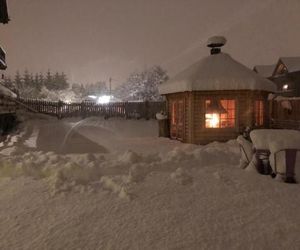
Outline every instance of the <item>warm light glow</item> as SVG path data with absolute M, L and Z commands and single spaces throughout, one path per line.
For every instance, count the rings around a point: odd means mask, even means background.
M 289 86 L 287 85 L 289 84 L 284 84 L 282 88 L 283 90 L 287 90 Z
M 207 114 L 205 115 L 206 119 L 206 127 L 211 128 L 219 128 L 220 118 L 220 114 L 214 113 L 212 114 Z
M 97 101 L 98 104 L 106 104 L 110 102 L 111 96 L 103 95 L 105 96 L 100 96 Z

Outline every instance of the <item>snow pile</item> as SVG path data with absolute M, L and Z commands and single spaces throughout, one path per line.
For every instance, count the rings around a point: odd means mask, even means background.
M 16 98 L 17 96 L 15 93 L 6 87 L 4 85 L 0 84 L 0 95 L 7 96 L 12 98 Z
M 192 183 L 193 179 L 191 175 L 190 175 L 186 169 L 181 168 L 177 168 L 175 172 L 171 173 L 171 178 L 176 182 L 182 185 L 184 185 Z
M 241 152 L 240 167 L 243 168 L 247 167 L 247 166 L 250 162 L 252 159 L 254 151 L 253 150 L 253 145 L 250 141 L 246 140 L 243 136 L 238 136 L 237 141 L 239 144 L 241 148 Z
M 164 120 L 168 118 L 167 115 L 162 112 L 156 114 L 156 119 L 159 120 Z
M 38 151 L 36 152 L 29 152 L 22 155 L 12 155 L 8 157 L 2 157 L 2 160 L 0 164 L 0 177 L 8 177 L 15 178 L 23 176 L 27 176 L 36 179 L 48 179 L 51 188 L 54 193 L 62 191 L 66 191 L 77 185 L 85 185 L 100 179 L 101 175 L 100 166 L 104 156 L 96 156 L 87 154 L 77 155 L 75 157 L 71 155 L 59 155 L 52 152 L 44 152 Z
M 123 154 L 113 153 L 108 155 L 92 153 L 84 154 L 69 154 L 63 155 L 52 152 L 34 151 L 25 153 L 17 147 L 14 152 L 10 152 L 10 156 L 3 156 L 0 165 L 0 177 L 6 177 L 15 178 L 23 176 L 31 177 L 37 180 L 44 179 L 50 185 L 51 191 L 54 194 L 62 192 L 77 191 L 83 192 L 87 190 L 92 191 L 96 189 L 100 186 L 122 197 L 130 200 L 131 196 L 127 190 L 131 186 L 145 181 L 150 174 L 156 171 L 160 172 L 177 170 L 171 174 L 171 178 L 182 185 L 191 182 L 191 177 L 187 172 L 192 168 L 200 168 L 217 164 L 226 163 L 232 165 L 237 165 L 239 157 L 238 145 L 233 141 L 226 144 L 214 143 L 206 146 L 182 145 L 173 149 L 166 153 L 142 154 L 129 150 L 125 151 Z
M 202 59 L 177 75 L 168 81 L 159 85 L 159 90 L 160 94 L 166 94 L 179 92 L 192 91 L 219 90 L 262 90 L 272 92 L 276 92 L 276 85 L 272 82 L 262 77 L 243 65 L 233 59 L 227 53 L 219 53 L 221 54 L 211 55 Z
M 235 165 L 235 166 L 239 164 L 240 153 L 237 141 L 236 140 L 232 140 L 225 143 L 216 142 L 206 145 L 206 146 L 195 149 L 192 153 L 201 166 L 207 166 L 221 164 Z

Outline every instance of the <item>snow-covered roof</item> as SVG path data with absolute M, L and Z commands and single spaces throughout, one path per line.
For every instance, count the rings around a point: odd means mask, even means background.
M 225 53 L 221 53 L 219 54 L 211 55 L 204 58 L 194 64 L 166 82 L 161 84 L 159 87 L 160 94 L 165 94 L 189 91 L 221 90 L 263 90 L 272 92 L 276 92 L 276 85 L 272 82 L 262 77 L 250 69 L 235 60 L 229 55 Z
M 300 71 L 300 57 L 281 57 L 280 59 L 282 62 L 287 68 L 288 72 L 291 72 Z
M 267 78 L 272 76 L 276 66 L 275 64 L 273 65 L 257 65 L 254 67 L 254 71 L 258 73 L 261 76 Z
M 4 85 L 0 84 L 0 95 L 7 96 L 15 98 L 18 96 L 16 94 L 6 87 Z

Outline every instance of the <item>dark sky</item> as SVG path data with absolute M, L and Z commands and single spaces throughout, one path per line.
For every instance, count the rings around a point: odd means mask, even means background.
M 214 35 L 223 35 L 227 37 L 228 43 L 224 49 L 234 57 L 250 67 L 256 64 L 267 64 L 274 63 L 279 56 L 300 56 L 300 0 L 294 0 L 154 0 L 8 0 L 9 12 L 12 21 L 7 25 L 0 25 L 0 41 L 7 53 L 8 73 L 12 74 L 18 69 L 22 71 L 26 68 L 30 71 L 35 72 L 50 70 L 55 71 L 65 71 L 72 82 L 94 82 L 98 80 L 107 80 L 110 76 L 115 79 L 114 84 L 120 84 L 130 72 L 146 68 L 154 64 L 162 65 L 172 75 L 209 53 L 205 43 L 208 37 Z

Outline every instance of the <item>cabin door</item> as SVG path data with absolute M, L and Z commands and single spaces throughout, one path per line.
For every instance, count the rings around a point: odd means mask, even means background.
M 170 130 L 171 138 L 181 140 L 183 140 L 184 126 L 184 100 L 180 99 L 178 100 L 171 101 L 171 123 Z

